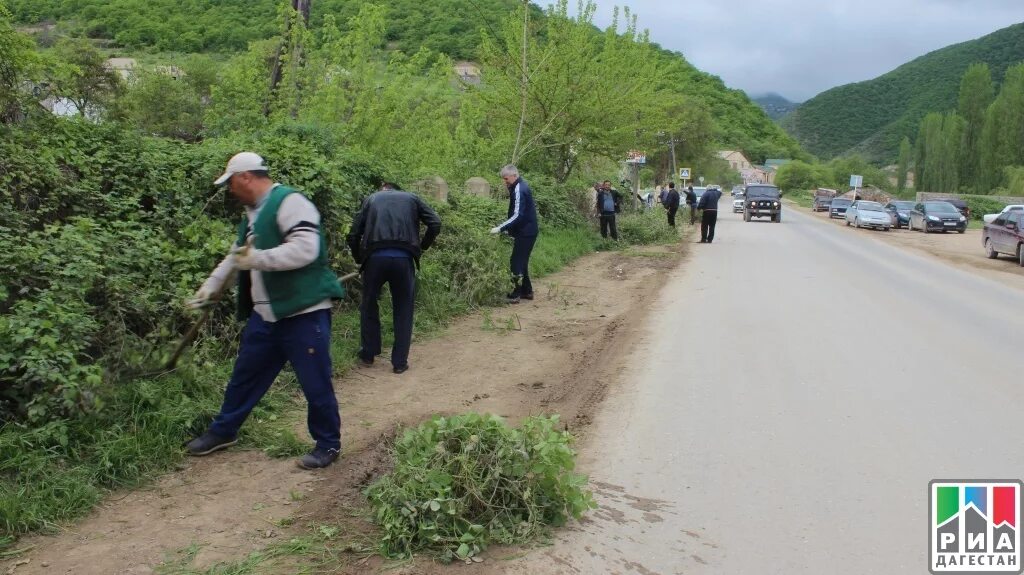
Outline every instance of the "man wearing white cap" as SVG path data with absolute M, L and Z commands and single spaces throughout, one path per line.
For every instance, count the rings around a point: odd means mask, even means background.
M 249 151 L 232 156 L 224 173 L 213 183 L 227 186 L 232 194 L 246 207 L 235 244 L 188 304 L 195 309 L 208 305 L 234 271 L 238 270 L 238 319 L 247 321 L 235 365 L 220 411 L 206 433 L 188 443 L 187 450 L 192 455 L 202 456 L 235 444 L 239 428 L 266 392 L 287 361 L 292 365 L 308 403 L 308 429 L 316 444 L 313 450 L 298 461 L 301 468 L 312 469 L 326 467 L 336 460 L 340 451 L 340 416 L 332 382 L 330 344 L 332 300 L 344 297 L 344 291 L 328 264 L 326 245 L 320 233 L 320 216 L 315 206 L 298 191 L 270 180 L 263 158 Z

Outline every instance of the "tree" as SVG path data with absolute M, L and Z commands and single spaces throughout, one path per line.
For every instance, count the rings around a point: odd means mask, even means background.
M 959 156 L 959 181 L 966 186 L 976 187 L 980 175 L 981 153 L 981 136 L 984 128 L 986 111 L 994 97 L 994 89 L 991 74 L 987 63 L 972 64 L 964 74 L 961 82 L 958 108 L 960 117 L 965 121 Z
M 814 166 L 808 163 L 798 160 L 794 160 L 779 167 L 774 182 L 780 189 L 787 190 L 805 190 L 815 188 L 821 183 L 819 179 L 820 175 Z
M 40 62 L 35 52 L 31 38 L 16 31 L 10 23 L 10 13 L 0 3 L 0 122 L 10 122 L 16 120 L 23 114 L 29 99 L 23 87 L 25 82 L 37 78 L 40 70 Z
M 910 166 L 909 166 L 912 156 L 912 149 L 909 138 L 905 136 L 900 143 L 897 165 L 897 193 L 903 192 L 907 186 L 907 174 Z
M 990 189 L 1000 186 L 1004 181 L 1006 168 L 1010 166 L 1024 166 L 1024 62 L 1008 69 L 998 96 L 987 110 L 985 124 L 981 138 L 981 177 L 984 187 Z
M 553 174 L 558 182 L 565 182 L 586 156 L 623 157 L 629 148 L 657 144 L 657 132 L 663 131 L 663 108 L 657 104 L 660 69 L 646 34 L 637 30 L 635 17 L 624 11 L 625 30 L 618 30 L 618 13 L 603 34 L 594 34 L 593 18 L 596 8 L 593 2 L 584 2 L 575 18 L 568 15 L 567 0 L 560 0 L 547 11 L 543 30 L 531 29 L 526 39 L 528 70 L 526 114 L 522 114 L 522 68 L 520 60 L 509 56 L 521 52 L 524 41 L 522 18 L 509 18 L 499 38 L 485 38 L 481 50 L 486 82 L 477 93 L 491 110 L 492 120 L 514 133 L 523 116 L 523 135 L 519 153 L 525 163 Z
M 107 67 L 104 57 L 89 41 L 82 39 L 62 39 L 55 48 L 56 64 L 51 72 L 51 80 L 56 94 L 70 101 L 82 116 L 100 114 L 104 106 L 110 103 L 122 88 L 121 77 L 117 72 Z
M 147 134 L 197 141 L 202 129 L 203 108 L 200 94 L 187 82 L 159 72 L 142 72 L 130 86 L 119 102 L 125 116 L 130 122 Z

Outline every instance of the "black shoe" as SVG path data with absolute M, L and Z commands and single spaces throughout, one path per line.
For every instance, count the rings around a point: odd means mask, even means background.
M 365 356 L 361 348 L 357 353 L 357 357 L 360 363 L 364 366 L 368 367 L 373 365 L 374 361 L 373 355 L 368 357 L 366 355 Z
M 297 461 L 298 466 L 307 470 L 324 468 L 332 464 L 339 456 L 339 450 L 316 447 L 310 452 Z
M 520 302 L 521 294 L 515 291 L 514 291 L 506 295 L 508 303 L 516 304 Z
M 214 452 L 231 446 L 237 444 L 237 438 L 229 438 L 216 435 L 210 432 L 206 432 L 201 436 L 190 441 L 186 446 L 189 455 L 196 456 L 204 456 Z
M 531 293 L 520 295 L 521 299 L 530 300 L 534 300 L 534 295 L 531 291 Z
M 409 370 L 409 365 L 407 364 L 403 366 L 394 366 L 393 369 L 393 373 L 397 374 L 401 374 Z

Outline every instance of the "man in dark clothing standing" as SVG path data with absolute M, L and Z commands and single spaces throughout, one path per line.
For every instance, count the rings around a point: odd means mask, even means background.
M 372 365 L 374 357 L 382 353 L 381 332 L 378 302 L 383 284 L 388 283 L 392 298 L 394 339 L 391 358 L 394 374 L 404 373 L 408 368 L 408 359 L 412 336 L 416 270 L 421 253 L 431 246 L 441 229 L 441 220 L 434 210 L 416 195 L 401 190 L 394 184 L 384 183 L 380 190 L 370 195 L 363 203 L 353 222 L 347 241 L 355 259 L 361 264 L 363 287 L 360 314 L 361 348 L 358 355 L 363 365 Z M 420 239 L 420 222 L 426 226 L 424 237 Z
M 686 195 L 686 204 L 689 210 L 690 214 L 690 225 L 694 225 L 696 221 L 696 208 L 697 198 L 692 186 L 688 186 L 688 187 L 685 193 Z
M 500 172 L 500 176 L 508 188 L 510 194 L 507 220 L 489 231 L 493 234 L 507 232 L 514 240 L 510 261 L 513 289 L 507 296 L 510 303 L 519 303 L 520 299 L 532 300 L 534 295 L 529 275 L 529 260 L 539 232 L 536 208 L 530 187 L 520 176 L 517 168 L 513 165 L 506 165 Z
M 613 240 L 618 240 L 617 226 L 616 221 L 616 214 L 621 211 L 621 194 L 616 190 L 611 187 L 611 181 L 604 181 L 601 188 L 597 190 L 595 209 L 600 218 L 600 230 L 603 238 L 607 238 L 610 231 Z
M 702 195 L 696 207 L 702 210 L 701 233 L 701 243 L 712 243 L 714 237 L 718 214 L 718 205 L 721 195 L 721 191 L 716 188 L 709 188 Z
M 668 183 L 669 189 L 663 202 L 664 205 L 668 211 L 668 224 L 673 227 L 675 227 L 675 219 L 680 203 L 680 194 L 675 188 L 675 183 L 673 182 Z

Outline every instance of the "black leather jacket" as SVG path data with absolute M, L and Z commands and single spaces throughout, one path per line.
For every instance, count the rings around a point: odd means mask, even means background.
M 441 230 L 441 220 L 437 213 L 419 197 L 409 192 L 394 190 L 383 190 L 371 194 L 363 203 L 352 224 L 351 230 L 346 239 L 355 259 L 362 264 L 375 251 L 387 248 L 401 248 L 410 252 L 417 261 L 423 251 L 429 248 Z M 419 223 L 426 225 L 426 232 L 421 241 Z

